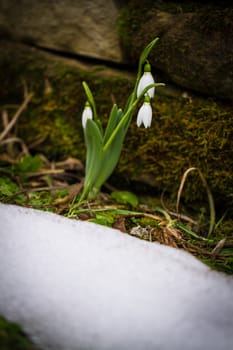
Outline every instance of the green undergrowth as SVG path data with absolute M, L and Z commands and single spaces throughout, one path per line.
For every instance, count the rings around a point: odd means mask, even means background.
M 233 237 L 232 233 L 233 221 L 225 212 L 225 216 L 216 215 L 215 229 L 208 234 L 210 223 L 210 215 L 208 205 L 196 208 L 192 206 L 192 210 L 181 200 L 179 215 L 176 211 L 174 199 L 166 197 L 162 200 L 153 194 L 150 188 L 145 196 L 145 187 L 143 193 L 114 189 L 107 186 L 95 201 L 78 204 L 79 191 L 74 192 L 75 184 L 70 184 L 73 180 L 69 176 L 73 174 L 69 167 L 65 170 L 54 163 L 54 171 L 50 171 L 50 167 L 39 155 L 23 157 L 18 163 L 9 166 L 2 164 L 0 180 L 0 201 L 9 204 L 14 204 L 49 211 L 63 215 L 73 219 L 86 220 L 118 229 L 126 234 L 132 235 L 139 239 L 166 244 L 179 249 L 184 249 L 196 256 L 214 269 L 231 274 L 233 273 Z M 81 180 L 83 174 L 80 169 L 79 178 L 75 178 L 77 182 Z
M 0 349 L 3 350 L 39 350 L 27 337 L 26 335 L 16 323 L 9 322 L 3 318 L 1 316 L 0 318 Z

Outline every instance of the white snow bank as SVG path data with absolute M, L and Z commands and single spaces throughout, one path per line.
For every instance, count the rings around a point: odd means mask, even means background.
M 233 278 L 214 272 L 186 252 L 157 244 L 143 241 L 123 234 L 118 231 L 91 223 L 68 219 L 54 214 L 23 208 L 17 206 L 0 204 L 0 313 L 11 320 L 19 322 L 24 329 L 42 349 L 71 350 L 84 349 L 93 350 L 181 350 L 201 350 L 205 349 L 228 350 L 233 348 Z

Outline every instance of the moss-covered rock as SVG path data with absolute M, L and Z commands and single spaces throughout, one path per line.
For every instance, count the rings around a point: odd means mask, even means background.
M 112 180 L 117 179 L 118 184 L 130 186 L 133 181 L 140 181 L 154 187 L 159 194 L 166 190 L 175 199 L 181 178 L 185 170 L 190 167 L 198 167 L 203 173 L 213 193 L 218 208 L 223 212 L 233 206 L 232 184 L 232 175 L 233 161 L 232 156 L 233 142 L 232 107 L 213 100 L 193 97 L 188 99 L 178 96 L 167 96 L 160 90 L 156 95 L 153 105 L 154 115 L 151 129 L 137 128 L 134 121 L 130 127 L 120 161 Z M 22 138 L 29 147 L 32 153 L 44 153 L 49 159 L 59 159 L 71 156 L 79 158 L 84 162 L 85 158 L 85 149 L 81 124 L 81 115 L 85 101 L 85 97 L 81 83 L 84 79 L 90 85 L 96 100 L 99 115 L 105 124 L 113 102 L 117 102 L 122 108 L 134 84 L 134 79 L 125 74 L 119 75 L 103 67 L 92 66 L 81 68 L 76 65 L 67 65 L 57 59 L 22 46 L 10 46 L 0 58 L 0 78 L 2 83 L 0 89 L 1 99 L 4 105 L 22 102 L 22 79 L 33 92 L 34 96 L 27 109 L 21 116 L 17 124 L 17 135 Z M 206 201 L 207 195 L 197 175 L 192 173 L 186 183 L 182 196 L 187 203 Z
M 231 155 L 233 124 L 232 126 L 231 108 L 225 108 L 219 104 L 210 100 L 196 99 L 191 103 L 185 100 L 166 97 L 159 95 L 155 99 L 153 106 L 154 114 L 153 126 L 148 130 L 142 129 L 138 130 L 133 124 L 126 141 L 127 147 L 124 152 L 120 162 L 119 169 L 121 173 L 127 174 L 127 178 L 141 179 L 145 182 L 149 183 L 159 189 L 161 194 L 164 190 L 174 194 L 176 196 L 183 173 L 190 167 L 197 167 L 202 171 L 214 194 L 215 199 L 219 203 L 232 203 L 233 198 L 232 193 L 232 181 L 231 170 L 233 165 Z M 188 179 L 183 193 L 184 197 L 190 202 L 197 201 L 206 197 L 206 191 L 196 173 L 193 173 Z
M 122 41 L 122 45 L 125 49 L 125 53 L 132 62 L 136 62 L 139 55 L 146 43 L 151 41 L 155 37 L 160 37 L 160 43 L 153 52 L 151 56 L 151 62 L 154 67 L 161 70 L 172 82 L 189 89 L 219 98 L 232 100 L 233 92 L 233 74 L 232 69 L 233 51 L 233 47 L 231 39 L 233 32 L 232 15 L 233 17 L 233 6 L 228 1 L 228 5 L 224 6 L 224 4 L 219 5 L 212 2 L 203 3 L 191 1 L 168 1 L 164 2 L 147 0 L 143 1 L 135 0 L 131 0 L 128 4 L 121 12 L 119 19 L 119 32 Z

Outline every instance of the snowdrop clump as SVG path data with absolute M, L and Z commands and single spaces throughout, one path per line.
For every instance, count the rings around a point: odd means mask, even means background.
M 97 114 L 97 109 L 93 95 L 87 83 L 83 81 L 83 85 L 87 99 L 82 115 L 82 123 L 86 148 L 86 157 L 84 185 L 82 193 L 79 199 L 79 202 L 87 198 L 92 199 L 96 197 L 104 183 L 113 172 L 118 162 L 123 145 L 124 140 L 133 116 L 133 114 L 141 100 L 144 99 L 144 102 L 138 111 L 137 122 L 137 127 L 142 125 L 146 128 L 151 127 L 152 117 L 152 109 L 149 101 L 154 97 L 155 87 L 165 85 L 161 83 L 155 83 L 154 79 L 151 73 L 151 67 L 147 59 L 150 52 L 157 42 L 159 38 L 155 38 L 152 42 L 148 44 L 142 52 L 140 56 L 136 81 L 132 92 L 129 97 L 123 110 L 114 104 L 110 113 L 105 131 Z
M 98 350 L 178 350 L 182 349 L 189 350 L 228 350 L 233 348 L 233 278 L 213 271 L 186 252 L 166 246 L 148 242 L 123 234 L 119 231 L 92 223 L 69 219 L 51 213 L 9 205 L 0 204 L 0 314 L 12 321 L 18 322 L 39 347 L 44 350 L 75 350 L 79 349 Z

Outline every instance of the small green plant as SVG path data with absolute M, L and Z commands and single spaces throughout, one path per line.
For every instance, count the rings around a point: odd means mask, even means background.
M 87 100 L 82 116 L 82 123 L 84 131 L 84 135 L 86 148 L 86 154 L 85 177 L 83 190 L 79 200 L 80 202 L 86 198 L 91 199 L 96 197 L 104 183 L 112 173 L 118 162 L 123 145 L 124 140 L 135 110 L 140 100 L 145 99 L 138 112 L 137 119 L 137 123 L 138 127 L 143 124 L 145 128 L 150 127 L 152 119 L 152 110 L 149 99 L 153 98 L 155 87 L 164 86 L 164 83 L 155 83 L 151 72 L 151 68 L 147 58 L 152 49 L 159 39 L 155 38 L 152 42 L 150 42 L 142 52 L 140 56 L 136 81 L 132 92 L 129 97 L 123 110 L 114 104 L 110 113 L 107 125 L 105 130 L 103 130 L 102 124 L 97 115 L 97 111 L 93 95 L 87 83 L 83 81 L 83 86 L 86 94 Z

